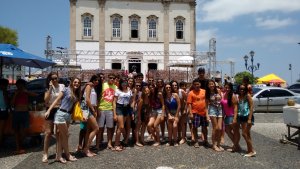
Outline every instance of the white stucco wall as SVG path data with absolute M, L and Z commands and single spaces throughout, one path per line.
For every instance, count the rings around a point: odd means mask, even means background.
M 122 41 L 129 41 L 130 39 L 130 29 L 129 16 L 135 14 L 139 16 L 140 16 L 139 33 L 140 40 L 137 40 L 143 42 L 147 41 L 147 30 L 148 32 L 147 23 L 147 19 L 150 15 L 154 15 L 158 17 L 157 32 L 158 41 L 161 42 L 163 41 L 163 7 L 161 3 L 159 2 L 155 3 L 151 2 L 141 2 L 119 1 L 108 1 L 106 2 L 105 13 L 106 16 L 105 21 L 105 25 L 106 33 L 105 40 L 110 41 L 112 37 L 112 32 L 111 15 L 116 14 L 118 14 L 122 16 L 121 32 L 122 36 Z
M 97 42 L 77 42 L 76 45 L 76 49 L 79 50 L 83 50 L 87 51 L 89 50 L 94 51 L 98 51 L 99 49 L 99 43 Z M 82 69 L 101 69 L 103 68 L 99 68 L 99 61 L 97 62 L 84 62 L 76 63 L 81 65 Z M 77 55 L 77 58 L 80 59 L 84 58 L 93 59 L 99 59 L 99 56 L 97 55 Z
M 92 15 L 93 15 L 92 26 L 92 37 L 94 37 L 90 40 L 94 40 L 99 41 L 99 5 L 97 0 L 77 0 L 76 15 L 76 38 L 77 40 L 82 39 L 83 33 L 83 23 L 82 16 L 84 13 L 88 13 Z
M 105 6 L 105 51 L 164 51 L 164 8 L 161 1 L 143 2 L 121 0 L 123 1 L 106 1 Z M 76 9 L 76 50 L 99 50 L 99 25 L 104 23 L 99 23 L 99 7 L 98 0 L 77 0 Z M 189 4 L 171 2 L 169 9 L 169 51 L 190 51 L 191 47 L 190 42 L 190 24 L 191 22 L 190 17 L 191 9 Z M 81 16 L 85 13 L 90 13 L 93 17 L 92 34 L 94 38 L 86 40 L 82 39 L 83 31 L 82 19 Z M 148 63 L 152 63 L 156 62 L 159 70 L 164 68 L 163 56 L 148 56 L 144 55 L 142 58 L 142 68 L 141 72 L 144 73 L 148 68 Z M 121 39 L 112 39 L 112 32 L 111 15 L 118 14 L 122 16 L 121 31 Z M 130 39 L 130 29 L 129 16 L 134 14 L 140 16 L 139 39 Z M 147 18 L 151 15 L 158 17 L 157 28 L 157 40 L 148 40 L 148 31 Z M 185 17 L 184 26 L 184 40 L 175 41 L 175 28 L 176 30 L 174 19 L 179 16 Z M 128 68 L 128 56 L 115 56 L 117 57 L 106 56 L 105 69 L 111 69 L 111 64 L 114 59 L 121 59 L 122 67 Z M 83 69 L 99 69 L 99 63 L 86 63 L 82 62 L 81 65 Z M 78 55 L 77 58 L 94 58 L 98 60 L 99 56 L 93 55 Z M 170 56 L 171 61 L 183 56 L 174 57 L 176 56 Z

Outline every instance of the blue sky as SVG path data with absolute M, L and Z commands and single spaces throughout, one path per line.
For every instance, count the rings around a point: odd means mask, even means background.
M 217 52 L 217 60 L 224 61 L 230 60 L 235 62 L 235 73 L 240 72 L 245 70 L 243 55 L 248 55 L 251 50 L 255 51 L 254 61 L 255 65 L 258 61 L 261 65 L 260 70 L 255 71 L 254 75 L 260 77 L 270 73 L 274 73 L 285 79 L 289 84 L 291 81 L 291 72 L 288 65 L 292 64 L 292 75 L 293 82 L 300 78 L 300 45 L 297 44 L 300 42 L 300 0 L 197 0 L 197 51 L 208 51 L 208 41 L 212 38 L 216 38 Z M 69 47 L 69 0 L 28 0 L 24 1 L 16 0 L 1 0 L 0 21 L 0 25 L 16 30 L 19 37 L 19 47 L 24 50 L 43 57 L 46 44 L 46 35 L 52 36 L 53 49 L 58 46 L 65 47 Z M 230 74 L 230 66 L 226 64 L 217 64 L 217 69 L 223 72 L 223 74 Z

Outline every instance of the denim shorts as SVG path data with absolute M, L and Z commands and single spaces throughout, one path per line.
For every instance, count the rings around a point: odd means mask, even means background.
M 152 111 L 150 115 L 151 116 L 155 116 L 162 115 L 162 109 L 161 108 L 159 109 L 152 109 Z
M 234 116 L 225 116 L 225 117 L 224 121 L 225 125 L 229 125 L 233 123 Z
M 71 119 L 71 114 L 70 114 L 66 112 L 64 112 L 59 109 L 58 110 L 55 115 L 54 119 L 54 123 L 57 124 L 59 124 L 70 123 Z
M 29 111 L 13 111 L 12 118 L 12 128 L 15 130 L 25 129 L 29 128 L 30 119 L 29 112 Z
M 117 104 L 116 107 L 116 114 L 119 116 L 125 116 L 130 115 L 130 110 L 131 112 L 130 105 L 125 106 L 121 104 Z
M 208 108 L 208 112 L 209 116 L 218 117 L 222 117 L 222 109 L 215 106 L 209 106 Z

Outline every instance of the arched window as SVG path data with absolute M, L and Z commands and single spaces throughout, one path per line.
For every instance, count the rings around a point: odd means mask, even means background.
M 156 28 L 157 23 L 156 25 L 156 20 L 152 19 L 150 19 L 148 26 L 148 37 L 151 38 L 156 38 L 157 34 L 156 31 L 157 33 L 157 26 Z
M 112 33 L 112 37 L 117 37 L 117 38 L 121 37 L 121 23 L 119 18 L 114 18 L 113 20 Z
M 183 25 L 184 27 L 182 20 L 177 20 L 176 23 L 176 39 L 183 39 L 184 32 Z
M 131 22 L 131 38 L 138 38 L 139 23 L 137 19 L 132 19 Z
M 140 20 L 140 16 L 139 16 L 135 14 L 134 14 L 130 16 L 129 17 L 129 22 L 130 26 L 129 24 L 130 28 L 129 26 L 130 34 L 130 39 L 132 39 L 139 40 L 140 34 L 139 36 L 139 31 L 140 25 L 139 25 L 141 21 Z
M 92 21 L 90 17 L 91 16 L 86 16 L 84 17 L 83 26 L 83 36 L 88 37 L 92 36 Z

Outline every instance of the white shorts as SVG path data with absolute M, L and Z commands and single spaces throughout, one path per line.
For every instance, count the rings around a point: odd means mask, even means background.
M 100 118 L 97 118 L 97 121 L 100 128 L 102 128 L 106 125 L 107 128 L 112 128 L 114 127 L 113 112 L 112 110 L 103 110 L 101 111 L 100 112 Z

